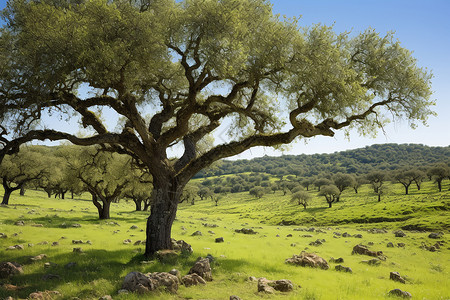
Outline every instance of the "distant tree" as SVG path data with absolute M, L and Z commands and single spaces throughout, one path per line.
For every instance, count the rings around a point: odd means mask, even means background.
M 262 198 L 265 193 L 265 189 L 263 187 L 257 186 L 258 187 L 254 187 L 249 190 L 249 194 L 257 198 Z
M 309 187 L 314 184 L 314 180 L 311 178 L 302 178 L 304 179 L 300 180 L 300 184 L 308 191 L 309 191 Z
M 390 190 L 387 186 L 383 185 L 379 187 L 375 193 L 377 195 L 378 201 L 379 202 L 381 202 L 381 199 L 382 195 L 385 195 L 389 193 L 390 191 Z
M 353 185 L 355 180 L 353 176 L 348 174 L 338 173 L 334 175 L 333 175 L 332 179 L 334 184 L 339 190 L 340 192 L 338 196 L 337 197 L 336 202 L 339 202 L 340 198 L 340 196 L 345 189 L 352 186 Z
M 378 189 L 382 186 L 384 182 L 387 178 L 387 176 L 386 172 L 382 171 L 373 171 L 366 175 L 366 178 L 372 186 L 373 189 L 375 193 L 378 193 Z
M 435 181 L 433 182 L 437 183 L 439 192 L 441 192 L 442 188 L 442 181 L 446 178 L 450 176 L 450 170 L 447 164 L 442 163 L 429 168 L 427 174 Z
M 338 197 L 340 193 L 339 189 L 334 185 L 323 185 L 319 193 L 319 196 L 324 196 L 330 208 L 332 207 L 332 203 L 336 202 Z
M 314 181 L 314 185 L 318 188 L 318 191 L 321 191 L 321 187 L 324 186 L 328 185 L 332 185 L 332 181 L 329 179 L 321 177 L 322 178 L 319 178 Z
M 194 184 L 190 183 L 188 183 L 184 188 L 182 194 L 180 198 L 180 203 L 185 201 L 187 202 L 191 202 L 189 203 L 194 206 L 196 197 L 199 196 L 199 192 L 200 190 L 198 186 Z
M 8 205 L 11 194 L 15 191 L 19 190 L 27 184 L 40 179 L 44 175 L 46 170 L 45 168 L 44 157 L 38 152 L 29 147 L 22 147 L 18 153 L 6 156 L 3 160 L 0 166 L 0 179 L 1 177 L 4 191 L 3 199 L 1 205 Z
M 359 187 L 364 184 L 368 182 L 366 178 L 362 176 L 356 176 L 355 174 L 353 183 L 352 186 L 353 190 L 354 188 L 355 193 L 358 193 Z
M 151 205 L 152 199 L 152 189 L 148 187 L 152 180 L 151 175 L 144 169 L 139 168 L 135 165 L 132 165 L 127 175 L 129 179 L 124 189 L 123 194 L 124 198 L 131 199 L 135 204 L 135 211 L 147 211 Z
M 203 187 L 199 189 L 197 193 L 201 200 L 205 200 L 203 199 L 210 197 L 213 193 L 210 188 L 204 187 Z
M 293 194 L 291 198 L 292 203 L 293 202 L 297 202 L 298 205 L 302 205 L 304 208 L 305 210 L 308 205 L 309 205 L 309 201 L 310 201 L 312 197 L 308 192 L 303 190 L 304 191 L 298 191 Z
M 416 171 L 409 168 L 408 169 L 404 169 L 398 170 L 394 172 L 393 177 L 394 181 L 399 183 L 403 185 L 405 189 L 405 194 L 408 195 L 410 186 L 414 181 L 416 177 Z
M 416 184 L 418 190 L 420 191 L 422 182 L 423 182 L 426 177 L 426 173 L 421 170 L 417 169 L 414 169 L 414 179 L 413 179 L 415 184 Z
M 91 194 L 93 203 L 96 207 L 99 215 L 99 219 L 110 219 L 110 209 L 111 203 L 119 201 L 131 179 L 128 175 L 131 169 L 130 158 L 127 156 L 107 152 L 99 151 L 100 149 L 96 147 L 83 147 L 83 149 L 78 151 L 78 155 L 70 162 L 70 166 L 76 177 L 85 185 L 87 190 Z

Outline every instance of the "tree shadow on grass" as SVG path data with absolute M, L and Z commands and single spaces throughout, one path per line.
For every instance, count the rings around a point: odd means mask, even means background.
M 129 249 L 110 251 L 99 249 L 88 250 L 83 253 L 62 253 L 56 249 L 47 253 L 48 257 L 40 261 L 30 262 L 30 256 L 14 257 L 9 257 L 10 261 L 22 263 L 25 274 L 17 275 L 0 282 L 7 283 L 20 287 L 18 291 L 8 291 L 0 285 L 0 300 L 9 296 L 16 298 L 27 298 L 29 294 L 37 291 L 54 290 L 62 291 L 64 300 L 73 297 L 84 299 L 98 298 L 106 294 L 116 294 L 121 287 L 125 275 L 133 271 L 138 271 L 143 273 L 154 272 L 167 272 L 174 268 L 185 274 L 194 263 L 196 256 L 182 256 L 172 261 L 160 262 L 155 260 L 145 264 L 140 263 L 147 259 L 141 254 L 137 254 Z M 52 266 L 48 268 L 43 267 L 45 262 L 53 262 Z M 54 275 L 52 279 L 44 278 Z M 69 267 L 68 263 L 76 263 Z M 26 270 L 35 270 L 30 273 Z

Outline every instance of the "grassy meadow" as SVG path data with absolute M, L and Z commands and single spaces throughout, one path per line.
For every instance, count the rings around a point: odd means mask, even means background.
M 410 195 L 405 195 L 401 184 L 391 185 L 390 190 L 379 202 L 368 186 L 363 186 L 357 195 L 353 190 L 345 190 L 339 202 L 328 208 L 324 199 L 315 196 L 306 210 L 290 201 L 290 194 L 283 196 L 280 191 L 256 199 L 247 193 L 229 194 L 220 200 L 217 207 L 212 200 L 196 201 L 195 205 L 181 202 L 172 232 L 173 238 L 185 240 L 193 246 L 194 254 L 170 262 L 146 261 L 142 254 L 145 246 L 133 245 L 135 241 L 145 239 L 145 223 L 149 212 L 135 212 L 133 203 L 124 201 L 111 205 L 111 219 L 100 221 L 95 208 L 87 194 L 78 199 L 49 199 L 44 192 L 28 190 L 25 196 L 12 195 L 9 206 L 0 206 L 0 231 L 9 237 L 0 239 L 0 261 L 15 261 L 23 264 L 24 274 L 0 280 L 0 297 L 26 298 L 34 291 L 58 290 L 64 299 L 95 299 L 108 294 L 115 299 L 229 299 L 229 295 L 237 295 L 243 299 L 393 299 L 387 296 L 388 291 L 397 288 L 411 293 L 414 299 L 450 299 L 450 247 L 448 235 L 450 220 L 450 185 L 447 180 L 440 194 L 431 182 L 424 183 L 422 190 L 410 189 Z M 176 268 L 185 276 L 198 257 L 210 254 L 216 258 L 212 265 L 214 280 L 205 286 L 180 287 L 177 294 L 161 292 L 144 295 L 130 294 L 121 296 L 117 293 L 126 274 L 132 271 L 148 272 L 167 271 Z M 284 260 L 304 251 L 316 253 L 328 261 L 331 257 L 344 259 L 343 265 L 352 268 L 353 274 L 334 271 L 335 263 L 330 263 L 330 269 L 326 270 L 298 267 L 287 265 Z M 268 295 L 257 293 L 257 283 L 247 279 L 251 276 L 264 277 L 271 280 L 289 279 L 296 285 L 293 292 Z M 388 257 L 378 267 L 360 263 L 372 257 L 351 254 L 353 246 L 360 243 L 368 245 L 371 250 L 382 251 Z M 430 231 L 443 233 L 444 246 L 436 253 L 420 249 L 422 242 L 433 244 L 437 241 L 427 237 Z M 406 280 L 406 285 L 388 279 L 391 271 L 398 271 Z M 252 228 L 259 233 L 253 235 L 234 233 L 234 229 Z M 30 262 L 28 257 L 46 253 L 47 258 L 41 261 Z M 362 238 L 336 236 L 334 233 L 362 234 Z M 25 250 L 4 250 L 9 246 L 24 244 Z M 387 248 L 387 242 L 404 243 L 405 247 Z M 407 237 L 395 237 L 393 231 L 402 228 Z M 312 246 L 308 244 L 318 239 L 326 239 L 322 246 Z M 71 240 L 90 240 L 91 244 L 74 245 Z M 368 233 L 371 228 L 385 229 L 388 233 Z M 43 280 L 45 274 L 59 275 L 57 279 Z M 73 253 L 73 247 L 81 247 L 85 253 Z M 215 243 L 215 237 L 224 237 L 225 243 Z M 17 286 L 18 290 L 9 290 L 5 283 Z M 24 220 L 25 226 L 14 225 L 17 220 Z M 202 232 L 203 236 L 190 236 L 197 230 Z M 124 239 L 132 239 L 132 244 L 123 244 Z M 55 263 L 48 268 L 43 267 L 45 262 Z M 67 268 L 69 262 L 76 262 L 75 266 Z M 214 224 L 218 227 L 208 227 L 203 224 Z M 308 231 L 313 226 L 317 231 Z M 78 223 L 82 227 L 71 227 Z M 60 245 L 51 246 L 54 241 Z M 310 191 L 314 196 L 318 191 Z M 130 229 L 133 224 L 138 229 Z M 49 244 L 39 244 L 45 240 Z M 279 223 L 294 225 L 283 226 Z

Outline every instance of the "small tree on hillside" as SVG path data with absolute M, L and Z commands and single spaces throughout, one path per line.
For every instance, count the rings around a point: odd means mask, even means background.
M 314 184 L 314 180 L 311 178 L 303 178 L 300 182 L 300 184 L 307 190 L 305 191 L 309 191 L 309 187 Z
M 295 202 L 299 205 L 301 205 L 306 209 L 312 197 L 308 192 L 303 190 L 304 191 L 298 191 L 293 194 L 290 201 Z
M 394 181 L 399 183 L 403 185 L 405 189 L 405 195 L 408 195 L 410 186 L 414 181 L 416 177 L 416 173 L 414 170 L 408 169 L 402 169 L 394 172 L 393 177 Z
M 338 188 L 340 193 L 339 194 L 337 197 L 336 203 L 337 202 L 339 202 L 340 198 L 340 196 L 345 189 L 352 186 L 353 185 L 355 180 L 353 176 L 348 174 L 338 173 L 337 172 L 332 178 L 334 185 Z
M 387 178 L 387 176 L 386 172 L 380 171 L 373 171 L 366 175 L 366 178 L 372 186 L 373 189 L 375 193 L 378 193 L 378 189 L 382 187 L 384 182 Z
M 422 182 L 424 181 L 427 176 L 426 177 L 426 173 L 421 170 L 417 169 L 414 169 L 414 176 L 413 180 L 417 187 L 418 191 L 420 191 Z
M 434 181 L 437 185 L 440 193 L 442 189 L 442 181 L 446 178 L 450 176 L 450 169 L 447 164 L 441 163 L 430 168 L 427 173 Z
M 317 188 L 319 192 L 321 191 L 321 187 L 324 186 L 328 185 L 332 185 L 332 181 L 329 179 L 323 177 L 316 179 L 314 182 L 314 184 Z
M 257 198 L 261 198 L 263 197 L 265 193 L 265 189 L 263 187 L 257 186 L 258 187 L 254 187 L 249 190 L 249 194 Z
M 42 154 L 27 147 L 23 147 L 17 154 L 9 155 L 4 158 L 0 166 L 0 179 L 1 177 L 4 193 L 1 205 L 8 205 L 11 194 L 15 191 L 19 190 L 27 184 L 40 179 L 44 175 L 46 171 L 44 162 L 45 160 Z
M 360 185 L 366 184 L 368 182 L 366 178 L 362 176 L 354 176 L 354 180 L 352 186 L 352 187 L 357 195 L 359 188 L 360 187 L 362 186 Z
M 324 196 L 330 208 L 332 207 L 332 203 L 337 202 L 337 199 L 340 193 L 339 189 L 334 185 L 325 185 L 324 187 L 323 185 L 319 193 L 319 196 Z

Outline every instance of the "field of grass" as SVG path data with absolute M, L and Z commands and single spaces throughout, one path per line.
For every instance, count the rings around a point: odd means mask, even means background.
M 0 281 L 18 286 L 20 290 L 12 291 L 0 285 L 0 297 L 26 298 L 33 291 L 58 290 L 64 299 L 96 299 L 109 293 L 114 299 L 229 299 L 229 295 L 237 295 L 243 299 L 393 299 L 387 296 L 388 291 L 397 288 L 410 292 L 414 299 L 450 299 L 449 275 L 450 265 L 450 247 L 448 235 L 450 220 L 450 195 L 448 181 L 440 194 L 432 183 L 425 183 L 421 192 L 411 189 L 411 195 L 404 195 L 399 185 L 391 186 L 391 192 L 379 202 L 365 185 L 358 194 L 346 190 L 339 201 L 330 210 L 323 199 L 314 196 L 310 207 L 306 210 L 290 201 L 290 195 L 283 196 L 279 192 L 256 199 L 247 193 L 231 194 L 221 199 L 218 206 L 211 200 L 198 201 L 193 205 L 185 203 L 180 204 L 177 217 L 172 230 L 174 238 L 186 240 L 195 249 L 193 254 L 168 263 L 153 261 L 143 264 L 143 246 L 125 245 L 122 240 L 129 239 L 133 241 L 145 239 L 145 222 L 149 212 L 135 212 L 133 203 L 122 202 L 111 206 L 111 220 L 99 221 L 95 207 L 88 199 L 48 199 L 43 192 L 29 190 L 24 197 L 13 193 L 9 206 L 0 207 L 0 231 L 9 237 L 0 239 L 0 261 L 15 261 L 23 264 L 24 274 Z M 216 258 L 212 266 L 214 280 L 205 286 L 180 287 L 176 295 L 161 292 L 145 295 L 117 295 L 125 275 L 132 271 L 148 272 L 167 271 L 175 268 L 186 274 L 197 258 L 209 254 Z M 284 263 L 285 259 L 304 251 L 313 252 L 326 259 L 343 257 L 345 266 L 352 267 L 352 274 L 335 271 L 333 262 L 328 270 L 324 270 L 291 266 Z M 295 285 L 294 291 L 287 293 L 277 292 L 273 295 L 258 294 L 256 283 L 248 280 L 249 276 L 264 277 L 271 280 L 290 279 Z M 354 245 L 361 243 L 366 245 L 372 243 L 371 250 L 383 251 L 387 258 L 378 267 L 360 263 L 372 257 L 351 254 Z M 427 237 L 430 231 L 443 231 L 444 246 L 436 253 L 420 249 L 422 242 L 433 244 L 437 241 Z M 388 279 L 391 271 L 398 271 L 406 280 L 406 285 Z M 233 231 L 244 227 L 252 228 L 259 233 L 255 235 L 244 235 Z M 28 258 L 43 253 L 47 255 L 47 259 L 30 263 Z M 354 234 L 361 234 L 363 238 L 347 237 L 335 237 L 334 232 Z M 400 228 L 415 229 L 405 231 L 406 237 L 395 237 L 393 231 Z M 387 233 L 372 234 L 366 231 L 371 228 L 385 228 Z M 387 242 L 405 243 L 405 247 L 387 248 Z M 318 239 L 325 239 L 323 245 L 310 247 L 309 243 Z M 92 244 L 73 245 L 72 240 L 90 240 Z M 23 244 L 24 250 L 4 250 L 9 246 Z M 47 274 L 56 274 L 59 278 L 49 280 L 41 279 Z M 82 247 L 84 253 L 72 253 L 73 247 Z M 214 243 L 215 237 L 224 237 L 225 243 Z M 300 231 L 312 227 L 324 232 Z M 17 220 L 24 220 L 25 226 L 14 225 Z M 56 263 L 49 268 L 44 268 L 44 262 Z M 197 230 L 202 232 L 203 236 L 190 236 Z M 64 266 L 70 262 L 77 262 L 71 269 Z M 282 227 L 279 222 L 296 224 Z M 203 223 L 217 225 L 217 227 L 205 227 Z M 79 229 L 70 225 L 80 224 Z M 38 245 L 44 241 L 50 242 L 44 245 Z M 44 227 L 34 227 L 37 223 Z M 138 229 L 130 229 L 133 224 Z

